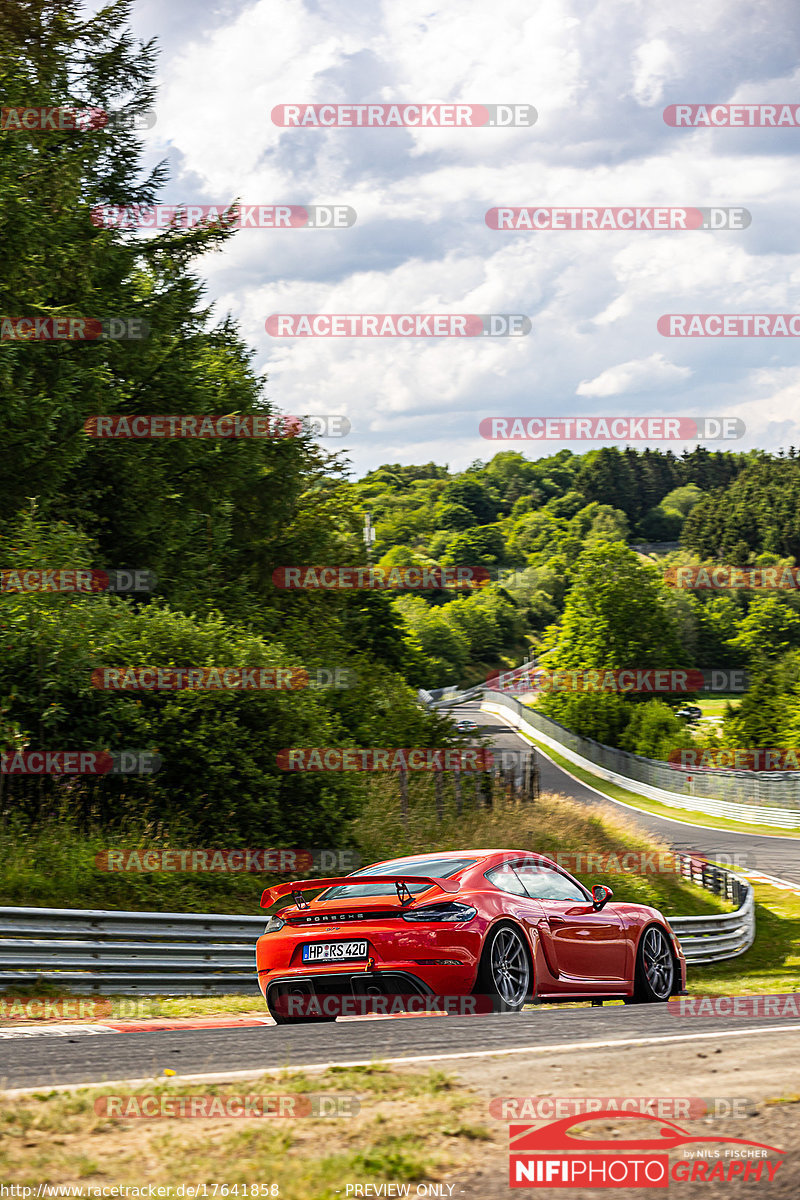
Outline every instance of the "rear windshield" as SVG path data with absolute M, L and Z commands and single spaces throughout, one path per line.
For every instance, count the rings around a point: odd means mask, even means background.
M 398 860 L 372 867 L 366 867 L 353 873 L 352 877 L 355 881 L 359 875 L 419 875 L 437 878 L 448 878 L 479 861 L 471 858 L 455 859 L 449 858 L 435 858 Z M 351 884 L 336 886 L 315 898 L 321 900 L 334 900 L 395 894 L 395 886 L 392 881 L 385 884 Z M 427 890 L 431 885 L 423 883 L 417 884 L 411 883 L 407 885 L 413 895 Z

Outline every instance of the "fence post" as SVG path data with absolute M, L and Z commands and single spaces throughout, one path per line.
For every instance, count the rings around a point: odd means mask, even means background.
M 437 821 L 440 825 L 444 818 L 443 789 L 443 784 L 442 773 L 439 769 L 434 772 L 435 780 L 435 800 Z
M 406 769 L 401 767 L 399 773 L 399 778 L 401 802 L 401 810 L 404 829 L 408 829 L 408 778 Z

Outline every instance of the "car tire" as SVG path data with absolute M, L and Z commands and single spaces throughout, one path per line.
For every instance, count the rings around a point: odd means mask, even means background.
M 632 1003 L 660 1003 L 668 1001 L 674 989 L 675 973 L 676 968 L 671 945 L 667 934 L 660 926 L 650 925 L 644 929 L 638 943 Z
M 523 934 L 519 927 L 509 922 L 504 922 L 492 928 L 486 938 L 473 991 L 476 996 L 488 998 L 494 1012 L 519 1012 L 530 997 L 533 986 L 533 973 L 531 957 Z

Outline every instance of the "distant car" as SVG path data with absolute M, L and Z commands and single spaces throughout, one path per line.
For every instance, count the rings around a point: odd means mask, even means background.
M 703 714 L 702 710 L 699 706 L 691 705 L 687 705 L 678 710 L 677 715 L 691 721 L 701 719 Z
M 518 1012 L 528 1000 L 587 1001 L 609 999 L 663 1003 L 686 988 L 686 958 L 664 915 L 648 905 L 612 901 L 612 889 L 598 884 L 590 891 L 549 858 L 523 849 L 446 851 L 385 861 L 342 877 L 281 883 L 264 891 L 261 904 L 266 909 L 285 896 L 292 902 L 270 917 L 256 948 L 258 983 L 270 1012 L 278 1024 L 335 1019 L 348 1014 L 343 1002 L 375 996 L 412 999 L 432 995 L 445 1000 L 470 996 L 485 999 L 494 1011 Z M 302 892 L 327 889 L 308 901 Z
M 460 732 L 470 732 L 477 731 L 478 725 L 473 721 L 464 719 L 456 723 L 456 729 Z

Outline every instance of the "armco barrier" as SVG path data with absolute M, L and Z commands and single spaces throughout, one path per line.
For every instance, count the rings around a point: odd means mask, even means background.
M 514 727 L 524 731 L 574 764 L 610 782 L 671 807 L 739 821 L 744 823 L 770 825 L 781 828 L 800 829 L 800 779 L 797 772 L 763 772 L 673 768 L 665 763 L 635 755 L 580 736 L 554 721 L 521 704 L 516 698 L 486 689 L 481 708 L 501 717 Z
M 488 693 L 484 684 L 478 684 L 459 692 L 455 685 L 422 693 L 423 689 L 418 690 L 418 698 L 429 708 L 441 708 L 455 706 L 483 696 Z M 527 671 L 535 666 L 537 660 L 532 659 L 506 672 L 509 676 Z
M 756 930 L 754 893 L 752 886 L 746 881 L 725 868 L 719 867 L 696 856 L 675 852 L 681 875 L 702 887 L 737 904 L 737 910 L 729 914 L 685 917 L 669 917 L 669 923 L 678 937 L 688 963 L 697 965 L 718 962 L 744 953 L 754 942 Z
M 741 908 L 730 914 L 690 917 L 669 917 L 670 924 L 678 938 L 688 963 L 698 965 L 719 962 L 742 954 L 754 943 L 756 927 L 753 888 L 747 885 L 747 896 Z
M 243 992 L 258 994 L 254 954 L 255 942 L 264 929 L 266 917 L 174 913 L 28 908 L 0 908 L 0 988 L 9 991 L 43 982 L 62 986 L 67 991 L 107 994 L 211 994 Z

